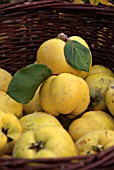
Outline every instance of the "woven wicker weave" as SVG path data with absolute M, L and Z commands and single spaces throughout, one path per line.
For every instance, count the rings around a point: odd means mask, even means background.
M 114 71 L 114 8 L 103 6 L 93 6 L 88 4 L 82 5 L 77 5 L 70 2 L 66 2 L 61 0 L 43 0 L 35 2 L 27 3 L 22 2 L 9 4 L 5 4 L 0 6 L 0 67 L 4 68 L 13 74 L 19 69 L 29 64 L 34 62 L 36 59 L 36 52 L 41 43 L 49 38 L 56 37 L 58 33 L 63 32 L 69 36 L 78 35 L 85 39 L 90 47 L 92 52 L 94 64 L 101 64 L 105 65 Z M 10 169 L 15 170 L 43 170 L 84 170 L 114 170 L 114 147 L 107 150 L 103 151 L 96 155 L 84 156 L 80 157 L 56 159 L 42 159 L 32 160 L 24 159 L 4 158 L 0 158 L 0 170 Z M 31 165 L 27 163 L 35 163 L 33 162 L 42 163 L 35 166 Z M 74 159 L 75 160 L 79 160 L 78 164 Z

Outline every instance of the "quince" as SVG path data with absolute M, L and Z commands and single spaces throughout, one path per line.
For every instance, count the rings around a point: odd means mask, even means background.
M 75 144 L 72 139 L 68 132 L 63 128 L 61 127 L 51 127 L 47 126 L 49 127 L 39 127 L 39 128 L 32 131 L 28 131 L 22 134 L 21 136 L 15 144 L 13 151 L 13 157 L 22 158 L 31 158 L 29 159 L 38 158 L 60 158 L 72 156 L 76 156 L 77 154 L 77 150 Z
M 90 92 L 90 96 L 91 100 L 88 107 L 88 110 L 97 110 L 106 111 L 107 107 L 106 106 L 105 99 L 105 95 L 108 88 L 110 84 L 114 79 L 114 77 L 112 77 L 104 73 L 96 73 L 92 74 L 86 77 L 85 80 L 89 87 Z
M 109 68 L 103 65 L 95 64 L 97 65 L 93 65 L 90 69 L 89 74 L 88 72 L 88 76 L 92 74 L 99 73 L 104 73 L 114 78 L 114 74 L 112 70 Z
M 22 127 L 22 131 L 25 132 L 27 131 L 36 129 L 40 127 L 46 127 L 50 126 L 53 127 L 60 126 L 62 127 L 61 123 L 57 120 L 57 118 L 52 115 L 45 112 L 35 112 L 24 116 L 21 118 L 20 119 L 20 123 Z
M 36 59 L 38 64 L 46 64 L 53 72 L 53 74 L 56 74 L 67 73 L 65 72 L 79 76 L 83 78 L 85 78 L 87 76 L 88 72 L 87 72 L 73 68 L 72 66 L 68 64 L 65 58 L 64 52 L 64 48 L 66 43 L 66 41 L 64 41 L 60 38 L 52 38 L 42 43 L 40 47 L 38 48 L 37 53 L 37 59 Z M 90 67 L 91 69 L 92 61 L 92 57 L 91 52 L 88 45 L 84 39 L 78 36 L 72 36 L 67 39 L 69 40 L 73 40 L 77 41 L 89 49 L 91 57 L 91 60 Z M 86 55 L 85 56 L 86 58 Z
M 8 88 L 8 86 L 12 78 L 12 76 L 7 70 L 0 68 L 0 90 L 2 90 L 6 92 Z
M 112 82 L 109 86 L 107 92 L 106 90 L 105 101 L 106 105 L 110 113 L 114 116 L 114 81 L 112 81 Z
M 39 96 L 40 86 L 39 86 L 35 93 L 34 98 L 33 96 L 32 100 L 30 100 L 27 104 L 23 104 L 23 109 L 25 114 L 30 114 L 36 111 L 38 112 L 43 111 L 43 110 L 40 103 Z
M 5 92 L 0 90 L 0 111 L 2 111 L 6 113 L 10 113 L 15 115 L 19 118 L 22 117 L 23 113 L 23 105 L 22 104 L 17 102 L 13 99 Z
M 42 85 L 39 93 L 40 101 L 42 107 L 44 111 L 51 114 L 55 116 L 59 116 L 61 114 L 77 116 L 81 114 L 86 110 L 89 104 L 90 100 L 89 89 L 87 84 L 83 78 L 67 73 L 62 73 L 58 75 L 53 75 L 48 78 L 44 81 Z
M 69 127 L 69 130 L 68 130 L 74 141 L 76 141 L 78 139 L 82 136 L 89 132 L 97 130 L 114 130 L 114 119 L 107 113 L 103 111 L 90 111 L 86 112 L 80 117 L 72 121 L 72 122 Z
M 98 131 L 93 131 L 88 133 L 84 135 L 75 142 L 77 143 L 75 143 L 78 150 L 79 151 L 79 155 L 85 155 L 96 154 L 100 152 L 113 146 L 114 146 L 114 131 L 112 130 L 100 130 Z
M 12 150 L 17 139 L 21 136 L 22 130 L 21 125 L 17 117 L 14 115 L 10 113 L 6 113 L 2 111 L 0 111 L 0 155 L 3 155 L 4 153 L 7 154 L 11 154 L 12 152 Z

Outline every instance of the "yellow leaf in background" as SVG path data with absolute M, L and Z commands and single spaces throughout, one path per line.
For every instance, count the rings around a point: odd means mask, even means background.
M 76 4 L 84 4 L 84 1 L 82 0 L 74 0 L 73 3 Z
M 114 5 L 107 0 L 99 0 L 100 3 L 104 5 L 111 6 L 113 6 L 114 8 Z
M 108 5 L 109 1 L 108 3 L 108 0 L 99 0 L 100 3 L 106 5 Z
M 89 0 L 90 2 L 90 4 L 97 5 L 99 4 L 99 0 Z
M 114 7 L 114 4 L 111 3 L 107 0 L 89 0 L 90 4 L 97 5 L 99 5 L 99 3 L 104 4 L 102 5 L 110 6 Z

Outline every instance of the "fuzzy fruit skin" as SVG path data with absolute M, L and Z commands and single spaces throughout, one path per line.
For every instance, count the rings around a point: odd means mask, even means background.
M 114 120 L 108 113 L 101 111 L 87 111 L 89 112 L 85 112 L 81 117 L 76 119 L 70 124 L 69 129 L 70 130 L 68 130 L 74 141 L 75 141 L 81 137 L 82 136 L 89 132 L 96 130 L 114 130 Z
M 6 141 L 5 150 L 4 148 L 4 153 L 9 154 L 13 153 L 12 152 L 13 147 L 17 139 L 21 136 L 22 132 L 22 128 L 18 118 L 14 115 L 10 113 L 7 113 L 0 111 L 0 133 L 4 134 L 3 135 L 3 138 L 0 140 L 4 140 L 3 141 L 3 142 L 1 141 L 0 144 L 1 145 L 3 144 L 5 140 L 4 139 L 4 138 L 8 139 Z M 10 138 L 12 139 L 9 139 Z
M 90 70 L 88 74 L 88 76 L 92 74 L 99 73 L 103 73 L 108 75 L 114 78 L 114 74 L 112 70 L 109 68 L 103 65 L 101 65 L 95 64 L 97 65 L 93 65 Z
M 7 70 L 0 68 L 0 90 L 2 90 L 6 92 L 8 88 L 8 86 L 12 78 L 12 76 Z
M 79 155 L 83 155 L 96 154 L 103 150 L 104 150 L 113 146 L 114 146 L 114 131 L 110 130 L 100 130 L 98 131 L 93 131 L 88 133 L 84 135 L 76 141 L 76 144 L 75 142 L 77 149 L 78 147 Z
M 24 133 L 23 134 L 16 143 L 13 150 L 13 157 L 24 158 L 47 158 L 49 157 L 56 158 L 54 157 L 58 158 L 62 157 L 75 156 L 77 155 L 77 150 L 73 141 L 71 137 L 67 131 L 64 128 L 60 127 L 40 127 L 36 130 L 32 131 L 28 131 Z M 30 150 L 30 147 L 34 144 L 36 145 L 40 143 L 41 141 L 42 143 L 42 144 L 40 148 L 35 149 L 31 148 Z
M 15 115 L 19 118 L 22 117 L 23 113 L 23 105 L 22 104 L 17 102 L 9 96 L 6 92 L 2 91 L 0 91 L 0 110 L 6 113 L 10 113 Z
M 88 107 L 89 110 L 97 110 L 106 111 L 106 110 L 107 106 L 106 108 L 105 97 L 106 92 L 108 88 L 108 87 L 113 80 L 114 80 L 114 78 L 110 76 L 105 74 L 106 73 L 94 73 L 96 74 L 92 74 L 86 77 L 85 80 L 89 87 L 90 91 L 90 93 L 91 101 Z
M 40 127 L 49 127 L 47 126 L 55 127 L 59 126 L 62 127 L 61 123 L 58 121 L 56 117 L 52 115 L 45 112 L 34 112 L 34 113 L 26 115 L 21 118 L 20 117 L 20 122 L 22 129 L 23 132 L 30 131 L 30 130 L 34 130 Z
M 65 73 L 65 72 L 73 74 L 81 77 L 84 78 L 87 76 L 88 72 L 78 70 L 69 65 L 66 60 L 64 54 L 64 50 L 65 42 L 62 40 L 57 38 L 53 38 L 48 40 L 43 43 L 42 43 L 37 52 L 37 63 L 44 64 L 46 64 L 53 72 L 53 74 L 58 74 Z M 68 38 L 71 40 L 76 40 L 85 46 L 89 49 L 89 47 L 85 41 L 81 37 L 77 36 L 73 36 Z M 91 56 L 91 61 L 90 68 L 92 64 L 92 54 Z M 91 51 L 90 52 L 91 54 Z
M 23 105 L 23 109 L 25 114 L 30 114 L 36 111 L 41 112 L 39 111 L 43 111 L 42 107 L 41 106 L 39 98 L 39 93 L 40 87 L 39 85 L 38 89 L 37 89 L 35 94 L 33 98 L 31 98 L 33 99 L 28 102 L 30 103 L 24 104 Z
M 79 115 L 84 111 L 86 110 L 89 104 L 90 100 L 89 89 L 87 84 L 83 78 L 67 73 L 61 73 L 61 74 L 56 76 L 54 75 L 50 76 L 49 78 L 45 80 L 41 87 L 39 95 L 40 99 L 41 105 L 44 111 L 53 115 L 56 116 L 60 115 L 60 113 L 67 115 L 70 114 L 75 116 Z
M 5 152 L 7 148 L 7 138 L 1 130 L 0 133 L 0 156 L 2 156 Z
M 105 99 L 106 105 L 111 114 L 114 116 L 114 80 L 109 86 L 105 96 Z

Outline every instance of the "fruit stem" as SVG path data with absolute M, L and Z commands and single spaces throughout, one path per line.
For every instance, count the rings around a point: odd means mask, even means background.
M 38 151 L 42 149 L 43 147 L 44 146 L 42 141 L 41 141 L 37 143 L 32 143 L 30 147 L 29 148 L 29 149 L 33 149 Z
M 60 33 L 57 35 L 57 39 L 58 38 L 64 41 L 65 42 L 67 42 L 69 40 L 66 34 L 62 33 Z
M 96 146 L 92 146 L 92 149 L 98 153 L 103 150 L 103 146 L 102 145 L 98 145 Z

